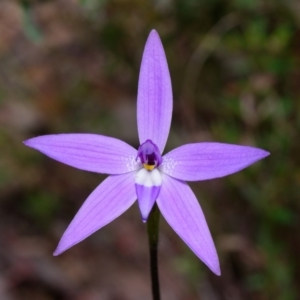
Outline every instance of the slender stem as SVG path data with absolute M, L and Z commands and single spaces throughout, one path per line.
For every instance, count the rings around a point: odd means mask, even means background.
M 160 300 L 160 296 L 159 279 L 158 273 L 157 252 L 158 241 L 159 231 L 159 221 L 160 213 L 158 208 L 156 204 L 154 204 L 147 221 L 147 228 L 149 245 L 150 255 L 150 267 L 152 286 L 152 290 L 153 300 Z

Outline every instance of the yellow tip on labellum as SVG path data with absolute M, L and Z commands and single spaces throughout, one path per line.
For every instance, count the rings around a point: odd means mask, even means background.
M 144 168 L 149 171 L 152 171 L 155 167 L 155 165 L 153 165 L 143 164 Z

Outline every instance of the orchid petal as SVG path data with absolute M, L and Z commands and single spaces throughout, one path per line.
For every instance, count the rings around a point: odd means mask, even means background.
M 208 227 L 204 215 L 198 202 L 194 194 L 190 188 L 185 182 L 177 180 L 164 174 L 163 178 L 163 182 L 160 193 L 157 199 L 157 203 L 160 210 L 165 219 L 174 230 L 197 256 L 217 275 L 220 275 L 220 270 L 218 256 Z
M 56 135 L 48 135 L 36 137 L 25 141 L 24 144 L 37 150 L 56 160 L 79 169 L 100 173 L 111 174 L 120 174 L 130 172 L 136 170 L 138 166 L 136 159 L 137 150 L 126 143 L 120 140 L 114 138 L 101 135 L 91 134 L 58 134 Z
M 160 191 L 161 183 L 162 185 L 162 180 L 160 172 L 156 169 L 149 171 L 143 168 L 136 173 L 136 181 L 135 179 L 136 192 L 141 213 L 143 221 L 146 222 L 150 212 Z
M 222 177 L 239 171 L 259 160 L 269 155 L 269 152 L 261 149 L 252 147 L 220 143 L 197 143 L 193 144 L 187 144 L 177 148 L 168 153 L 163 157 L 163 161 L 160 167 L 161 170 L 172 177 L 182 180 L 193 181 L 204 180 Z
M 124 174 L 110 176 L 99 185 L 86 200 L 79 210 L 63 235 L 56 250 L 55 250 L 54 255 L 58 255 L 86 238 L 99 229 L 111 222 L 129 208 L 136 201 L 136 195 L 134 185 L 134 172 Z
M 158 34 L 155 30 L 152 30 L 147 40 L 143 55 L 139 78 L 137 108 L 137 119 L 140 144 L 144 143 L 148 139 L 152 140 L 158 147 L 161 152 L 162 153 L 166 143 L 170 128 L 172 113 L 172 90 L 170 77 L 167 62 L 162 44 Z

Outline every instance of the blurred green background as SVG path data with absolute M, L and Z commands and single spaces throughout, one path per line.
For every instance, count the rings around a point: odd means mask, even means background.
M 188 142 L 214 141 L 256 146 L 271 151 L 271 156 L 241 172 L 224 178 L 191 184 L 205 213 L 220 258 L 222 277 L 215 276 L 204 265 L 182 242 L 162 219 L 161 223 L 159 253 L 162 300 L 223 300 L 272 299 L 287 300 L 300 299 L 300 217 L 300 10 L 300 2 L 295 0 L 51 0 L 20 1 L 0 0 L 0 276 L 0 300 L 22 299 L 119 300 L 151 300 L 146 230 L 136 205 L 112 223 L 60 256 L 51 256 L 62 234 L 80 206 L 89 194 L 105 177 L 101 175 L 80 171 L 54 161 L 22 144 L 25 139 L 42 134 L 76 132 L 88 132 L 114 136 L 138 147 L 136 123 L 136 105 L 137 83 L 142 53 L 147 36 L 153 27 L 159 32 L 167 55 L 172 81 L 174 97 L 173 121 L 166 151 Z

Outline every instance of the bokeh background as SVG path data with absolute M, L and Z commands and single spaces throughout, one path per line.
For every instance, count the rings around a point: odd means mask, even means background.
M 300 2 L 296 0 L 46 0 L 26 1 L 0 0 L 0 299 L 61 300 L 151 300 L 146 230 L 136 205 L 112 223 L 60 256 L 53 258 L 52 253 L 65 229 L 87 196 L 105 177 L 100 175 L 77 170 L 54 161 L 22 144 L 24 139 L 43 134 L 77 132 L 99 133 L 117 137 L 138 148 L 136 121 L 136 101 L 138 73 L 145 41 L 152 27 L 159 31 L 167 56 L 173 85 L 174 107 L 172 126 L 166 151 L 187 142 L 216 141 L 256 146 L 271 151 L 271 156 L 241 172 L 224 178 L 191 184 L 205 213 L 220 259 L 222 276 L 218 277 L 211 273 L 162 219 L 160 232 L 159 265 L 163 300 L 235 300 L 300 299 L 300 167 Z

